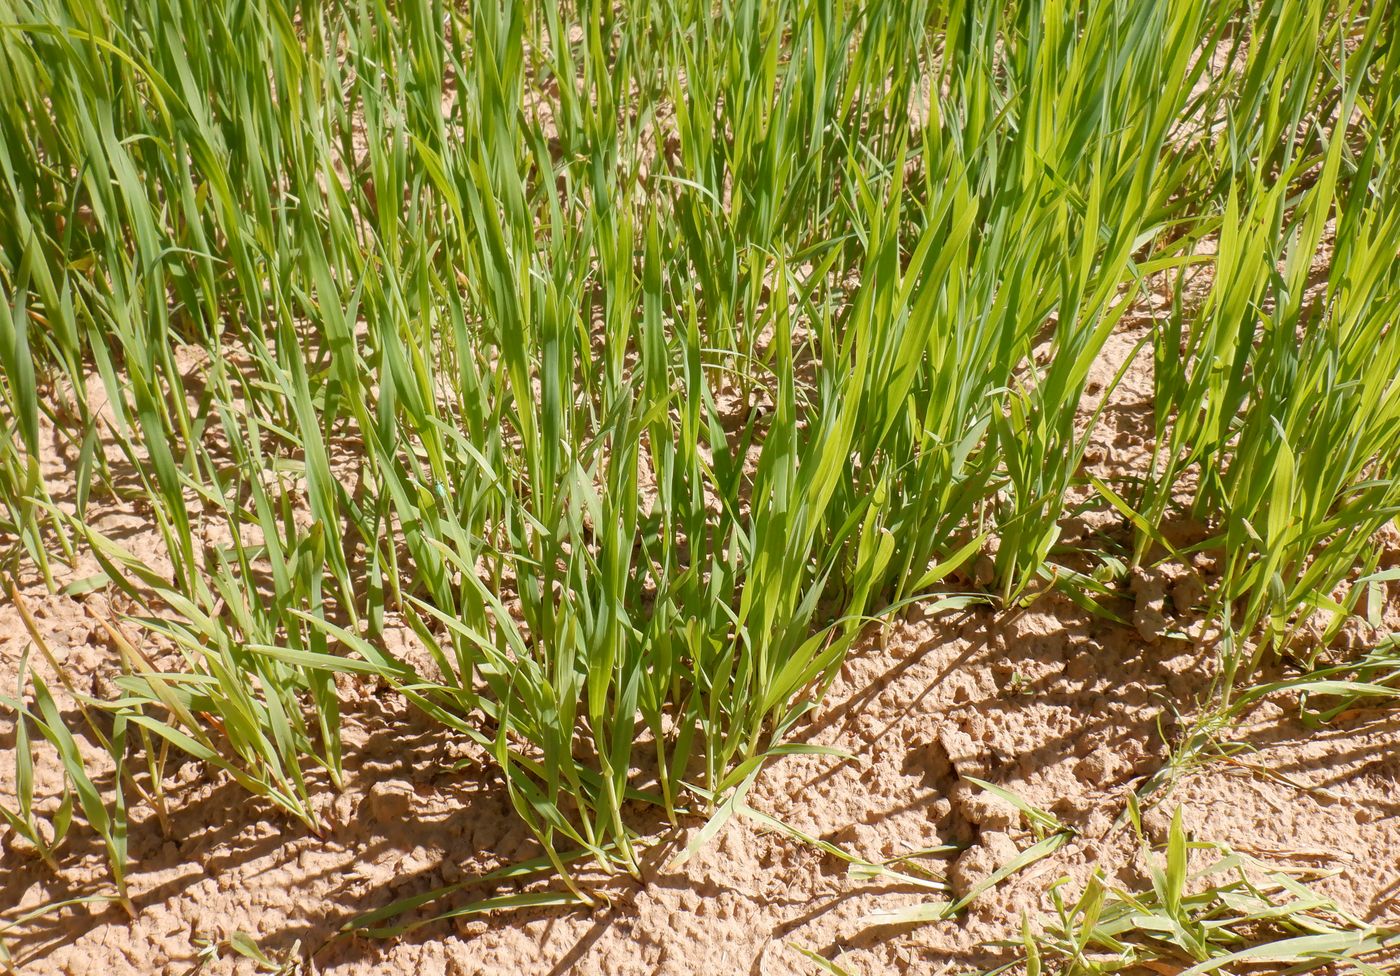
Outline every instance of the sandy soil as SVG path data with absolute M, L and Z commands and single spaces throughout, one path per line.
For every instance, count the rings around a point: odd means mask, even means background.
M 999 958 L 980 946 L 1048 907 L 1046 889 L 1062 875 L 1081 885 L 1095 867 L 1129 885 L 1138 883 L 1138 844 L 1129 827 L 1115 826 L 1127 794 L 1163 764 L 1178 716 L 1210 682 L 1213 653 L 1199 640 L 1152 637 L 1155 627 L 1113 624 L 1052 593 L 1021 612 L 996 614 L 984 608 L 932 619 L 915 609 L 859 646 L 799 738 L 840 747 L 859 759 L 790 755 L 767 766 L 747 798 L 753 808 L 872 860 L 947 844 L 962 848 L 924 862 L 962 891 L 1034 841 L 1031 833 L 961 778 L 983 777 L 1058 815 L 1080 833 L 1060 850 L 979 899 L 963 918 L 911 927 L 871 927 L 868 914 L 932 899 L 909 885 L 848 879 L 844 862 L 740 815 L 680 868 L 669 857 L 695 834 L 698 819 L 658 849 L 643 880 L 609 881 L 606 906 L 595 910 L 527 910 L 434 923 L 394 941 L 333 937 L 349 918 L 407 895 L 454 883 L 539 852 L 511 812 L 499 781 L 463 747 L 385 690 L 357 684 L 345 706 L 347 790 L 322 789 L 316 799 L 332 828 L 320 838 L 193 763 L 171 770 L 172 812 L 168 835 L 147 810 L 135 812 L 129 838 L 135 920 L 113 905 L 82 905 L 40 918 L 5 934 L 27 974 L 185 973 L 198 967 L 200 942 L 246 931 L 274 958 L 312 957 L 314 971 L 330 974 L 777 974 L 817 972 L 793 947 L 810 948 L 865 976 L 967 970 Z M 1146 820 L 1149 834 L 1161 835 L 1170 809 L 1180 802 L 1190 831 L 1284 865 L 1334 868 L 1319 888 L 1365 920 L 1400 925 L 1400 710 L 1363 711 L 1321 733 L 1303 727 L 1286 700 L 1262 705 L 1238 734 L 1253 750 L 1190 773 Z M 51 596 L 36 578 L 24 578 L 20 594 L 66 669 L 98 692 L 108 687 L 117 662 L 97 619 L 111 617 L 113 596 Z M 76 825 L 56 875 L 9 837 L 0 853 L 0 909 L 8 919 L 42 904 L 103 890 L 106 868 L 100 843 Z M 1150 415 L 1150 363 L 1144 354 L 1119 386 L 1086 461 L 1115 476 L 1144 462 Z M 1171 630 L 1200 633 L 1188 594 L 1151 581 L 1113 609 L 1127 619 L 1160 613 Z M 10 692 L 29 639 L 15 606 L 0 599 L 0 688 Z M 98 518 L 136 552 L 154 554 L 160 542 L 139 513 L 105 510 Z M 1142 333 L 1140 324 L 1115 337 L 1089 388 L 1099 394 Z M 13 718 L 0 713 L 0 801 L 14 798 Z M 205 973 L 254 972 L 254 963 L 226 952 L 207 962 Z M 62 774 L 52 763 L 37 770 L 38 791 L 53 807 Z M 1107 518 L 1067 525 L 1068 540 L 1118 530 Z M 492 891 L 467 886 L 437 907 L 463 905 Z M 1400 608 L 1392 598 L 1385 629 L 1400 630 Z M 70 579 L 96 571 L 80 564 Z

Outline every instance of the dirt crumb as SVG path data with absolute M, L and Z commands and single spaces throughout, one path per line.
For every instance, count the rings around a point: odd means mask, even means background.
M 963 818 L 985 830 L 995 831 L 1007 829 L 1017 825 L 1020 819 L 1020 811 L 1009 802 L 969 782 L 958 782 L 952 789 L 950 797 L 953 807 Z
M 968 897 L 979 885 L 1017 857 L 1019 849 L 1008 833 L 997 831 L 989 831 L 982 834 L 978 843 L 961 853 L 955 861 L 949 874 L 949 882 L 956 897 L 961 900 Z M 981 893 L 969 905 L 975 910 L 986 905 L 993 893 L 989 890 Z

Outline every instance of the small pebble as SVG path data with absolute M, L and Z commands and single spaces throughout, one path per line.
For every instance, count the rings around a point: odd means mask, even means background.
M 412 792 L 408 784 L 395 780 L 381 780 L 373 785 L 361 804 L 361 809 L 377 820 L 388 820 L 401 819 L 410 811 L 412 803 Z
M 1113 766 L 1108 753 L 1100 750 L 1092 752 L 1075 763 L 1074 772 L 1077 778 L 1088 784 L 1096 786 L 1106 786 L 1112 778 Z

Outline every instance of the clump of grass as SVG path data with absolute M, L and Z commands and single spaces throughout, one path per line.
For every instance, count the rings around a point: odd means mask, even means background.
M 1144 782 L 1135 795 L 1142 798 L 1152 796 L 1178 782 L 1185 775 L 1214 760 L 1239 754 L 1247 746 L 1233 739 L 1231 734 L 1259 703 L 1276 695 L 1284 700 L 1295 699 L 1302 722 L 1313 728 L 1339 721 L 1367 707 L 1393 707 L 1400 694 L 1400 640 L 1393 635 L 1376 642 L 1370 650 L 1352 660 L 1321 667 L 1269 681 L 1253 681 L 1227 698 L 1215 693 L 1187 723 L 1167 762 Z
M 1296 872 L 1280 870 L 1219 843 L 1189 840 L 1177 808 L 1159 861 L 1145 845 L 1144 855 L 1150 862 L 1150 888 L 1134 892 L 1108 883 L 1096 871 L 1075 901 L 1066 900 L 1062 890 L 1069 879 L 1058 880 L 1050 890 L 1056 913 L 1040 931 L 1027 924 L 1021 942 L 1006 943 L 1023 951 L 1019 962 L 1029 973 L 1054 972 L 1068 976 L 1166 970 L 1197 976 L 1214 972 L 1332 972 L 1341 964 L 1356 972 L 1375 975 L 1384 971 L 1382 956 L 1400 944 L 1397 934 L 1364 923 L 1312 889 Z M 1190 868 L 1192 853 L 1206 863 L 1195 871 Z
M 1090 433 L 1079 410 L 1092 361 L 1155 275 L 1191 265 L 1190 243 L 1219 236 L 1216 291 L 1189 321 L 1182 295 L 1157 336 L 1160 462 L 1143 492 L 1149 536 L 1187 468 L 1208 468 L 1197 503 L 1221 526 L 1230 554 L 1219 600 L 1275 639 L 1363 560 L 1365 537 L 1395 506 L 1394 256 L 1393 59 L 1378 15 L 1321 4 L 1040 0 L 1002 6 L 877 2 L 698 3 L 395 5 L 0 0 L 0 500 L 12 554 L 56 586 L 55 562 L 89 552 L 136 609 L 106 625 L 123 663 L 118 700 L 83 704 L 112 723 L 113 762 L 146 761 L 159 803 L 159 753 L 185 751 L 317 830 L 312 791 L 343 784 L 338 673 L 374 676 L 492 757 L 545 856 L 565 879 L 579 850 L 613 870 L 639 872 L 637 805 L 670 818 L 719 803 L 777 751 L 822 694 L 867 622 L 916 597 L 964 606 L 948 578 L 995 536 L 998 596 L 1011 603 L 1044 577 Z M 97 501 L 142 513 L 163 541 L 159 567 L 128 553 L 86 517 Z M 1334 212 L 1340 237 L 1321 310 L 1303 300 L 1310 255 Z M 78 467 L 73 498 L 40 475 L 49 430 Z M 122 794 L 112 812 L 81 804 L 122 876 Z M 409 625 L 432 657 L 423 671 L 384 649 L 390 619 Z M 13 705 L 64 753 L 39 681 Z M 1330 451 L 1319 417 L 1347 425 L 1350 449 Z
M 1365 588 L 1349 585 L 1339 602 L 1337 588 L 1374 568 L 1370 539 L 1396 515 L 1400 494 L 1393 464 L 1400 453 L 1400 388 L 1396 384 L 1400 338 L 1391 326 L 1400 290 L 1394 277 L 1396 177 L 1385 149 L 1394 139 L 1395 62 L 1385 38 L 1386 19 L 1365 7 L 1345 8 L 1332 17 L 1318 5 L 1274 4 L 1259 9 L 1241 80 L 1243 107 L 1262 111 L 1260 130 L 1278 136 L 1277 145 L 1253 158 L 1222 138 L 1221 158 L 1241 179 L 1225 183 L 1222 212 L 1198 228 L 1215 236 L 1209 291 L 1197 306 L 1185 296 L 1188 275 L 1177 275 L 1173 306 L 1154 335 L 1156 440 L 1153 468 L 1144 485 L 1139 555 L 1147 549 L 1189 466 L 1199 473 L 1190 512 L 1219 531 L 1201 546 L 1221 550 L 1221 579 L 1211 598 L 1231 629 L 1257 650 L 1249 660 L 1228 659 L 1227 669 L 1247 681 L 1264 653 L 1287 649 L 1300 625 L 1315 611 L 1330 615 L 1334 635 Z M 1259 58 L 1294 66 L 1275 75 L 1261 70 Z M 1333 252 L 1323 251 L 1330 224 Z

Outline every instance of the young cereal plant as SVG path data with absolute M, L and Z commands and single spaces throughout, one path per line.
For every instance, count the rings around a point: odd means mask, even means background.
M 1217 843 L 1188 840 L 1177 809 L 1162 853 L 1144 849 L 1150 864 L 1150 887 L 1133 891 L 1109 884 L 1096 871 L 1073 902 L 1063 895 L 1070 879 L 1060 879 L 1049 890 L 1056 912 L 1038 932 L 1028 923 L 1021 941 L 1000 944 L 1021 949 L 1021 962 L 1029 973 L 1049 972 L 1072 976 L 1151 971 L 1197 976 L 1213 973 L 1334 972 L 1341 963 L 1351 971 L 1378 976 L 1398 944 L 1397 934 L 1365 923 L 1314 891 L 1304 879 Z M 1188 860 L 1192 852 L 1206 863 L 1192 872 Z

